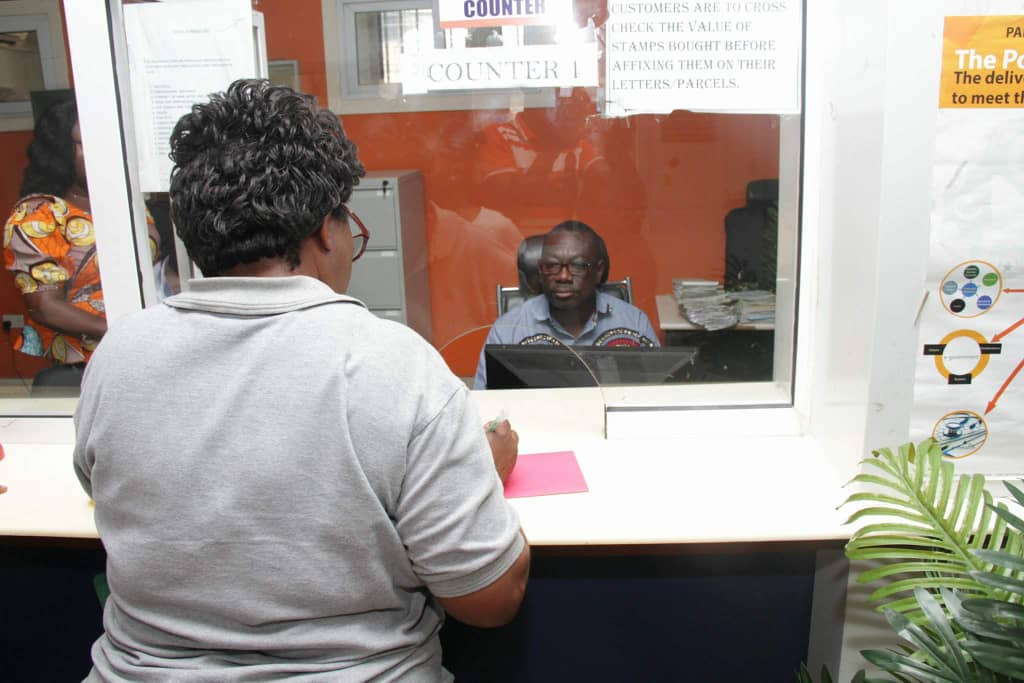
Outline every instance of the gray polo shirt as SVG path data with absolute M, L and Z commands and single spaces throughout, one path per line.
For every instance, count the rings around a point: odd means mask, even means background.
M 489 585 L 512 565 L 523 548 L 517 517 L 503 498 L 479 417 L 464 385 L 451 374 L 435 350 L 408 328 L 372 316 L 359 301 L 336 294 L 319 281 L 300 276 L 284 278 L 211 278 L 193 282 L 191 290 L 116 323 L 87 366 L 76 421 L 75 467 L 84 487 L 94 497 L 96 523 L 108 554 L 107 576 L 112 593 L 104 612 L 105 634 L 94 644 L 92 680 L 404 680 L 445 680 L 437 634 L 444 616 L 434 597 L 462 596 Z

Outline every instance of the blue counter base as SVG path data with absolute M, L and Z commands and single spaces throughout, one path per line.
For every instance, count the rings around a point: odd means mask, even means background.
M 815 563 L 814 547 L 780 548 L 769 545 L 637 549 L 535 550 L 527 597 L 520 615 L 508 626 L 492 630 L 474 629 L 450 619 L 442 632 L 446 665 L 460 683 L 594 681 L 790 683 L 807 653 Z M 3 538 L 0 562 L 5 618 L 0 640 L 0 670 L 5 681 L 79 681 L 90 669 L 89 648 L 102 629 L 100 606 L 93 589 L 93 576 L 104 569 L 104 553 L 94 541 L 59 545 Z
M 815 560 L 814 550 L 760 551 L 733 554 L 711 551 L 680 555 L 600 557 L 589 553 L 574 557 L 535 555 L 526 599 L 520 615 L 508 626 L 494 630 L 473 629 L 449 619 L 442 634 L 446 665 L 460 683 L 591 681 L 793 683 L 798 666 L 807 656 Z

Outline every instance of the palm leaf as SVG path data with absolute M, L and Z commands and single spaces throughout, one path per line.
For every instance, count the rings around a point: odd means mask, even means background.
M 1002 567 L 1019 572 L 1024 572 L 1024 558 L 1008 554 L 1004 551 L 984 550 L 973 551 L 976 556 L 986 561 L 995 566 Z
M 978 582 L 992 589 L 994 594 L 1000 598 L 1004 598 L 998 592 L 1008 595 L 1012 594 L 1019 596 L 1024 595 L 1024 580 L 991 572 L 973 571 L 970 575 Z
M 923 625 L 916 625 L 903 615 L 890 610 L 885 610 L 886 618 L 897 634 L 915 646 L 920 655 L 912 654 L 907 659 L 934 667 L 937 673 L 933 675 L 953 680 L 962 681 L 968 678 L 968 666 L 961 652 L 959 643 L 951 625 L 942 608 L 931 594 L 922 588 L 914 588 L 914 595 L 923 613 L 927 618 Z
M 815 683 L 815 680 L 804 663 L 801 663 L 800 668 L 797 673 L 796 679 L 798 683 Z M 833 680 L 826 666 L 822 666 L 820 676 L 818 683 L 833 683 Z
M 1011 647 L 995 644 L 974 641 L 970 641 L 965 644 L 965 648 L 978 663 L 991 671 L 1008 676 L 1015 680 L 1021 680 L 1024 676 L 1024 654 L 1019 647 Z
M 972 577 L 958 578 L 947 576 L 921 576 L 892 582 L 874 591 L 868 598 L 873 601 L 880 601 L 891 596 L 906 592 L 910 592 L 919 587 L 931 589 L 937 591 L 944 587 L 954 588 L 965 591 L 973 591 L 977 589 L 978 584 Z
M 985 544 L 996 524 L 982 475 L 956 477 L 952 463 L 945 460 L 937 444 L 929 439 L 916 446 L 910 442 L 901 446 L 895 452 L 887 448 L 877 450 L 864 463 L 865 472 L 850 481 L 872 489 L 851 494 L 844 504 L 861 505 L 849 516 L 848 523 L 861 523 L 846 547 L 846 554 L 852 560 L 890 559 L 884 566 L 863 572 L 857 579 L 861 584 L 887 579 L 886 584 L 874 591 L 870 599 L 880 603 L 877 608 L 909 613 L 910 622 L 921 622 L 919 602 L 908 598 L 917 587 L 936 591 L 942 587 L 952 587 L 982 597 L 991 597 L 994 589 L 979 583 L 972 573 L 990 570 L 990 561 L 977 556 L 971 550 L 991 549 Z
M 1024 553 L 1022 549 L 1021 537 L 1024 530 L 1024 520 L 1010 511 L 1003 503 L 997 506 L 993 505 L 988 506 L 996 517 L 996 525 L 1002 531 L 999 546 L 994 538 L 985 548 L 971 550 L 975 556 L 987 564 L 984 570 L 974 570 L 971 575 L 982 584 L 992 589 L 991 598 L 1016 603 L 1024 603 Z M 1024 492 L 1007 482 L 1006 487 L 1017 500 L 1024 496 Z
M 971 603 L 992 603 L 991 599 L 962 601 L 957 592 L 941 588 L 942 599 L 957 625 L 967 636 L 963 639 L 954 628 L 941 604 L 924 588 L 916 588 L 913 595 L 925 619 L 918 625 L 905 616 L 887 608 L 884 612 L 888 621 L 897 634 L 913 646 L 907 654 L 884 650 L 866 650 L 861 653 L 871 663 L 900 680 L 978 682 L 991 681 L 995 683 L 1024 676 L 1024 649 L 1013 643 L 1018 629 L 1001 626 L 972 611 L 977 605 Z
M 907 674 L 915 677 L 915 680 L 942 681 L 947 681 L 951 683 L 963 683 L 958 679 L 932 666 L 917 661 L 907 656 L 884 650 L 864 650 L 860 653 L 872 664 L 889 673 L 900 674 Z
M 891 683 L 891 679 L 886 679 L 871 677 L 867 677 L 865 670 L 859 670 L 851 680 L 851 683 Z M 897 677 L 897 680 L 908 680 L 901 677 Z
M 1009 482 L 1004 482 L 1004 485 L 1014 498 L 1019 505 L 1024 506 L 1024 491 Z M 1016 527 L 1019 531 L 1024 532 L 1024 527 Z
M 1024 679 L 1024 630 L 1018 626 L 1020 615 L 1024 613 L 1023 607 L 1002 601 L 990 599 L 962 599 L 952 591 L 943 591 L 943 597 L 955 621 L 965 634 L 963 648 L 975 662 L 978 669 L 1009 677 L 1014 680 Z
M 868 524 L 860 527 L 856 537 L 852 539 L 848 545 L 861 543 L 866 544 L 885 545 L 886 543 L 880 542 L 879 536 L 886 534 L 900 535 L 902 540 L 897 545 L 928 545 L 930 539 L 918 537 L 923 527 L 919 525 L 909 525 L 892 522 L 882 522 L 884 523 Z
M 849 522 L 860 524 L 847 545 L 846 554 L 852 560 L 886 560 L 883 564 L 860 573 L 858 582 L 882 584 L 868 599 L 878 603 L 893 629 L 909 644 L 902 651 L 868 650 L 862 653 L 868 661 L 901 681 L 966 681 L 982 683 L 1024 679 L 1024 520 L 1002 504 L 994 505 L 982 475 L 955 477 L 952 463 L 946 461 L 932 440 L 917 445 L 905 444 L 896 450 L 880 449 L 865 463 L 864 472 L 850 482 L 873 488 L 851 494 L 845 503 L 862 506 L 850 515 Z M 1007 483 L 1012 498 L 1024 506 L 1024 490 Z M 862 672 L 856 680 L 868 681 Z
M 959 641 L 943 609 L 932 595 L 921 588 L 916 588 L 914 594 L 933 630 L 938 636 L 936 644 L 938 651 L 933 648 L 927 648 L 928 652 L 937 663 L 943 664 L 949 669 L 961 680 L 968 678 L 968 665 L 962 654 Z M 949 589 L 941 589 L 943 595 Z
M 1024 532 L 1024 520 L 1011 512 L 1003 506 L 1000 506 L 992 510 L 1005 521 L 1020 532 Z M 1006 485 L 1009 489 L 1012 485 L 1007 483 Z
M 979 608 L 977 612 L 972 612 L 966 606 L 961 613 L 956 616 L 957 623 L 967 632 L 979 638 L 985 638 L 988 643 L 1007 647 L 1019 653 L 1024 654 L 1024 628 L 1004 626 L 998 621 L 985 616 L 985 611 Z
M 1015 621 L 1006 619 L 1000 616 L 1002 606 L 1012 606 L 1002 601 L 987 599 L 968 598 L 964 600 L 953 591 L 943 591 L 944 600 L 953 618 L 963 631 L 977 642 L 982 641 L 1002 645 L 1009 643 L 1019 652 L 1024 653 L 1024 630 L 1017 626 Z
M 983 618 L 995 620 L 1003 620 L 1024 621 L 1024 606 L 1003 601 L 978 598 L 964 600 L 965 608 Z
M 863 583 L 869 583 L 880 579 L 909 572 L 919 572 L 923 573 L 936 572 L 957 573 L 960 568 L 959 564 L 942 561 L 949 554 L 937 553 L 914 553 L 913 555 L 919 555 L 930 561 L 910 562 L 905 562 L 897 564 L 887 564 L 861 572 L 858 579 Z M 907 558 L 907 553 L 891 553 L 884 557 L 897 558 Z M 878 557 L 883 557 L 879 552 Z

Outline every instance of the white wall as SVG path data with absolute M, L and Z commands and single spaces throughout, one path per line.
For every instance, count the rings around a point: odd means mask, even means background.
M 802 356 L 816 364 L 810 400 L 811 433 L 824 443 L 830 456 L 852 476 L 858 469 L 856 463 L 873 448 L 907 441 L 917 341 L 915 318 L 923 290 L 928 244 L 931 163 L 941 42 L 941 5 L 930 0 L 871 1 L 855 2 L 808 2 L 808 152 L 805 161 L 804 239 L 818 242 L 818 264 L 801 275 L 816 278 L 817 298 L 801 311 L 814 310 L 813 353 Z M 816 594 L 816 609 L 830 615 L 836 628 L 842 625 L 840 661 L 837 680 L 844 681 L 866 665 L 858 650 L 892 645 L 895 637 L 867 601 L 868 591 L 852 581 L 864 567 L 853 566 L 847 591 L 837 590 Z M 813 669 L 835 659 L 812 648 L 810 660 Z
M 806 136 L 802 238 L 805 255 L 801 279 L 801 328 L 806 332 L 809 323 L 814 333 L 801 335 L 807 348 L 799 348 L 798 365 L 807 366 L 813 379 L 809 394 L 798 399 L 810 416 L 809 432 L 823 444 L 825 453 L 849 480 L 856 472 L 865 448 L 865 430 L 876 325 L 875 309 L 882 187 L 886 29 L 884 0 L 868 0 L 858 3 L 812 0 L 808 3 Z M 813 610 L 814 617 L 807 664 L 816 677 L 823 663 L 835 674 L 849 662 L 859 665 L 859 655 L 849 656 L 847 644 L 847 563 L 843 554 L 819 555 Z
M 805 199 L 802 231 L 806 258 L 800 288 L 806 291 L 812 280 L 818 296 L 801 307 L 801 325 L 814 322 L 811 353 L 801 348 L 798 363 L 813 363 L 810 401 L 810 433 L 827 445 L 831 456 L 852 474 L 863 446 L 875 319 L 874 309 L 882 160 L 884 51 L 885 0 L 871 0 L 855 3 L 834 0 L 808 3 L 808 47 L 807 146 L 805 152 Z M 814 320 L 805 320 L 810 311 Z
M 844 3 L 845 23 L 852 28 L 844 45 L 845 79 L 856 79 L 864 89 L 872 89 L 859 116 L 848 110 L 848 130 L 835 161 L 851 188 L 842 204 L 852 211 L 860 204 L 860 216 L 844 223 L 847 231 L 863 230 L 864 247 L 850 256 L 871 262 L 874 270 L 859 283 L 848 281 L 847 305 L 870 310 L 871 324 L 858 332 L 848 328 L 868 350 L 868 366 L 858 367 L 867 383 L 867 400 L 863 426 L 863 457 L 877 447 L 898 445 L 908 440 L 914 385 L 914 368 L 918 351 L 917 313 L 922 300 L 929 244 L 932 157 L 934 144 L 942 37 L 943 5 L 932 0 L 902 0 L 898 2 Z M 858 586 L 855 578 L 869 565 L 855 562 L 851 568 L 845 610 L 841 663 L 836 680 L 845 681 L 868 665 L 859 653 L 861 649 L 892 647 L 898 639 L 866 598 L 875 587 Z M 869 183 L 856 184 L 851 176 L 858 171 L 871 175 Z M 858 121 L 862 132 L 871 131 L 870 139 L 857 139 Z M 861 163 L 850 163 L 862 146 Z M 852 233 L 845 241 L 850 245 L 858 236 Z M 848 264 L 843 270 L 852 271 L 857 267 Z

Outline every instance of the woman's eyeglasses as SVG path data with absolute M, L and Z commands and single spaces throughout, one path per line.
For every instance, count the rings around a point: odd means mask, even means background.
M 352 233 L 353 245 L 353 255 L 352 260 L 356 261 L 364 254 L 369 240 L 369 232 L 365 225 L 357 215 L 356 213 L 346 206 L 345 209 L 347 219 L 355 223 L 359 230 L 358 233 Z

